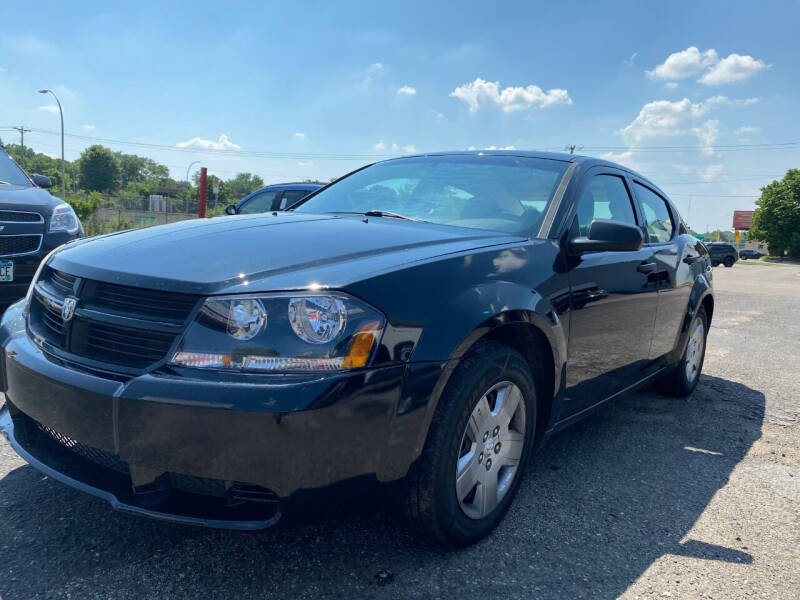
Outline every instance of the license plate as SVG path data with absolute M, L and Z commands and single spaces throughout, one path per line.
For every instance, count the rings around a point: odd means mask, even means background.
M 0 282 L 10 282 L 14 280 L 14 265 L 13 261 L 0 261 Z

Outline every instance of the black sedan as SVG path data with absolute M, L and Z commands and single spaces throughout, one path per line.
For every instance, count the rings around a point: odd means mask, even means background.
M 757 260 L 766 255 L 760 251 L 749 249 L 745 249 L 740 251 L 739 252 L 739 258 L 743 260 L 752 259 Z
M 616 396 L 655 380 L 666 393 L 685 396 L 697 386 L 714 306 L 710 260 L 704 245 L 688 234 L 674 206 L 660 189 L 637 173 L 604 161 L 567 155 L 515 152 L 433 154 L 389 160 L 365 167 L 316 192 L 288 212 L 190 221 L 74 242 L 48 256 L 25 300 L 11 307 L 2 320 L 2 387 L 7 399 L 0 421 L 15 450 L 48 476 L 100 497 L 127 512 L 207 526 L 252 529 L 276 525 L 299 498 L 334 489 L 391 489 L 422 533 L 449 547 L 472 543 L 496 527 L 511 503 L 536 444 Z

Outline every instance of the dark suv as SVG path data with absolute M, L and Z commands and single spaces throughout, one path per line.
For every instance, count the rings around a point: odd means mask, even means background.
M 83 236 L 84 232 L 79 220 L 71 207 L 42 188 L 50 188 L 51 182 L 47 176 L 35 174 L 29 178 L 4 150 L 0 147 L 0 311 L 12 302 L 24 296 L 40 262 L 50 251 L 66 242 Z
M 726 267 L 732 267 L 734 263 L 738 260 L 739 255 L 735 247 L 731 243 L 715 242 L 707 245 L 713 266 L 715 267 L 722 263 Z
M 311 193 L 322 188 L 324 184 L 304 183 L 288 183 L 284 184 L 277 184 L 268 186 L 251 193 L 235 204 L 228 205 L 225 212 L 230 215 L 237 214 L 252 214 L 284 210 L 296 203 Z

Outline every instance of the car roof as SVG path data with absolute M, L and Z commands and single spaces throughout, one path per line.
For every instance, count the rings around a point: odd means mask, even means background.
M 259 192 L 261 191 L 281 189 L 288 190 L 298 189 L 302 190 L 307 189 L 317 189 L 323 187 L 326 185 L 321 183 L 292 182 L 288 183 L 271 184 L 255 191 Z

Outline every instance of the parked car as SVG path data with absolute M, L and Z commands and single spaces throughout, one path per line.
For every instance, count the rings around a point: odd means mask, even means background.
M 386 160 L 354 172 L 284 212 L 178 223 L 83 240 L 51 253 L 25 299 L 11 307 L 0 324 L 2 384 L 7 399 L 0 421 L 15 451 L 50 477 L 105 499 L 119 510 L 187 523 L 243 529 L 270 527 L 309 490 L 391 490 L 423 534 L 448 547 L 470 544 L 490 532 L 502 518 L 517 491 L 535 445 L 620 394 L 655 380 L 669 395 L 690 395 L 698 382 L 714 307 L 710 258 L 703 244 L 688 234 L 675 207 L 658 187 L 637 173 L 610 162 L 578 156 L 514 151 L 434 154 Z
M 743 260 L 751 259 L 755 259 L 757 260 L 767 255 L 759 251 L 750 249 L 744 249 L 738 252 L 739 258 Z
M 732 244 L 723 242 L 713 242 L 706 245 L 708 249 L 711 258 L 712 264 L 715 267 L 721 264 L 728 268 L 732 267 L 739 257 L 739 255 L 736 249 Z
M 48 177 L 36 173 L 29 177 L 0 146 L 0 310 L 24 296 L 40 261 L 54 248 L 84 235 L 82 225 L 71 207 L 60 199 L 53 196 L 43 188 L 49 188 L 52 184 Z
M 296 203 L 309 194 L 322 188 L 324 184 L 294 183 L 269 185 L 246 196 L 237 203 L 226 206 L 226 213 L 230 215 L 239 214 L 251 214 L 285 210 Z

